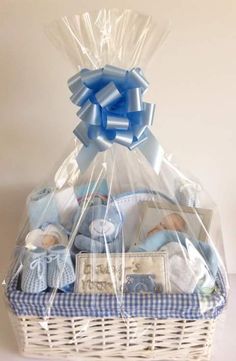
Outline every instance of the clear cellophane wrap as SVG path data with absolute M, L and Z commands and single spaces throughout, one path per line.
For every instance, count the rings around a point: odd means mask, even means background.
M 50 27 L 50 36 L 56 45 L 69 58 L 75 69 L 74 73 L 68 75 L 68 92 L 78 117 L 78 125 L 74 132 L 74 147 L 48 183 L 33 190 L 26 201 L 27 219 L 18 237 L 16 249 L 6 281 L 7 293 L 25 297 L 25 306 L 11 298 L 10 306 L 16 314 L 28 314 L 47 318 L 51 316 L 86 317 L 116 317 L 120 318 L 145 317 L 192 319 L 214 318 L 220 314 L 227 300 L 228 284 L 224 261 L 223 243 L 219 218 L 216 207 L 199 181 L 189 173 L 180 169 L 172 159 L 165 153 L 152 129 L 156 116 L 154 104 L 148 102 L 148 81 L 145 77 L 145 67 L 167 33 L 167 27 L 163 23 L 155 24 L 150 17 L 128 10 L 102 10 L 63 18 Z M 27 296 L 32 302 L 27 307 Z

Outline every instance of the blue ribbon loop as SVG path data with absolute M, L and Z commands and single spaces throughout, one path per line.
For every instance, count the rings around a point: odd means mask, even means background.
M 126 147 L 131 150 L 138 147 L 157 172 L 157 163 L 160 163 L 163 153 L 156 138 L 154 137 L 149 128 L 153 123 L 155 108 L 155 104 L 143 102 L 143 92 L 148 88 L 149 84 L 140 68 L 134 68 L 130 71 L 106 64 L 104 68 L 93 70 L 83 69 L 68 80 L 68 84 L 69 88 L 72 92 L 71 101 L 80 108 L 77 114 L 81 121 L 74 131 L 74 135 L 82 142 L 84 146 L 77 156 L 77 161 L 81 171 L 85 171 L 98 152 L 104 151 L 111 147 L 113 143 L 117 143 Z

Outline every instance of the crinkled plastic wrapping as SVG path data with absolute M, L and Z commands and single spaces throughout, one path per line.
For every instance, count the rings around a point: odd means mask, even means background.
M 165 154 L 157 139 L 147 155 L 141 146 L 150 142 L 150 137 L 133 148 L 125 143 L 131 131 L 140 130 L 140 124 L 135 117 L 145 112 L 143 98 L 148 99 L 147 85 L 140 88 L 140 104 L 129 104 L 129 81 L 127 77 L 134 69 L 143 82 L 146 64 L 167 33 L 164 25 L 154 25 L 150 17 L 128 10 L 102 10 L 97 12 L 74 16 L 70 18 L 65 17 L 53 25 L 51 35 L 59 48 L 63 50 L 80 73 L 69 81 L 76 113 L 80 109 L 79 117 L 84 129 L 91 129 L 90 119 L 95 119 L 92 129 L 103 129 L 98 137 L 81 135 L 81 129 L 75 132 L 74 148 L 57 171 L 53 180 L 41 187 L 35 188 L 26 200 L 27 221 L 18 238 L 16 249 L 6 282 L 6 292 L 10 309 L 18 316 L 36 316 L 46 320 L 50 317 L 79 317 L 87 319 L 95 317 L 121 318 L 125 319 L 145 317 L 163 319 L 215 319 L 223 310 L 227 301 L 228 285 L 224 261 L 223 243 L 220 222 L 216 207 L 199 181 L 188 173 L 182 171 L 169 156 Z M 106 100 L 112 93 L 114 89 L 101 96 L 96 95 L 109 83 L 117 85 L 122 97 L 116 102 L 106 105 Z M 107 135 L 104 148 L 91 148 L 104 134 L 104 127 Z M 106 119 L 96 120 L 97 108 L 103 108 Z M 85 89 L 90 94 L 80 96 L 85 90 L 81 85 L 81 78 L 90 85 Z M 89 113 L 83 108 L 89 100 L 95 108 Z M 151 129 L 151 124 L 145 124 L 145 129 Z M 128 110 L 129 106 L 142 108 Z M 93 83 L 96 73 L 99 78 Z M 120 133 L 125 139 L 117 137 Z

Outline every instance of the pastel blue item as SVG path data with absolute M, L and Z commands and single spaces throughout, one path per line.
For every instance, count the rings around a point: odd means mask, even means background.
M 78 250 L 87 252 L 102 253 L 106 252 L 106 247 L 111 252 L 120 252 L 122 249 L 122 240 L 119 236 L 122 225 L 122 219 L 121 215 L 119 211 L 115 205 L 95 205 L 88 208 L 84 217 L 78 230 L 79 234 L 75 240 L 75 245 Z
M 88 196 L 86 195 L 94 194 L 95 182 L 90 182 L 90 183 L 82 185 L 77 186 L 76 185 L 74 190 L 77 198 L 78 199 L 82 198 Z M 100 183 L 98 187 L 95 189 L 95 193 L 100 195 L 107 196 L 108 194 L 108 188 L 107 183 L 105 179 L 103 179 Z
M 75 276 L 74 267 L 71 258 L 70 254 L 69 249 L 61 245 L 57 245 L 50 248 L 48 252 L 48 256 L 47 260 L 48 266 L 47 283 L 49 287 L 53 288 L 57 288 L 61 289 L 69 285 L 75 281 Z
M 121 253 L 127 250 L 127 245 L 123 243 L 122 237 L 120 235 L 115 239 L 109 242 L 106 242 L 106 239 L 100 240 L 95 240 L 89 237 L 82 235 L 78 235 L 75 240 L 75 246 L 79 251 L 91 253 Z
M 72 92 L 71 101 L 75 104 L 81 107 L 77 114 L 81 121 L 74 131 L 74 135 L 84 144 L 77 157 L 77 162 L 79 167 L 82 172 L 86 170 L 97 154 L 97 153 L 108 150 L 115 142 L 132 150 L 137 146 L 151 164 L 154 170 L 158 173 L 163 153 L 158 141 L 151 132 L 149 128 L 152 124 L 154 118 L 155 104 L 150 104 L 143 101 L 143 93 L 149 85 L 140 68 L 135 68 L 128 70 L 105 64 L 104 68 L 93 70 L 83 69 L 78 73 L 68 80 L 68 86 Z
M 111 242 L 115 238 L 116 238 L 120 230 L 122 222 L 122 219 L 116 207 L 112 205 L 95 205 L 88 208 L 85 215 L 79 228 L 79 233 L 80 233 L 86 236 L 92 236 L 93 239 L 102 240 L 106 237 L 106 242 Z
M 126 277 L 126 281 L 124 285 L 124 292 L 127 293 L 152 293 L 157 292 L 161 290 L 160 285 L 158 286 L 155 280 L 155 276 L 151 274 L 128 274 Z
M 65 317 L 69 318 L 88 317 L 108 317 L 112 318 L 121 316 L 122 312 L 127 314 L 131 317 L 147 317 L 163 319 L 169 318 L 174 319 L 213 319 L 217 318 L 223 311 L 227 302 L 228 297 L 224 278 L 219 271 L 216 282 L 218 286 L 216 290 L 211 296 L 197 293 L 185 294 L 164 294 L 159 292 L 155 293 L 149 293 L 145 296 L 141 293 L 136 293 L 124 294 L 122 304 L 116 294 L 95 294 L 67 293 L 63 299 L 59 293 L 56 294 L 51 307 L 50 312 L 50 317 Z M 17 289 L 17 278 L 8 284 L 6 291 L 9 298 L 9 302 L 16 315 L 20 317 L 25 316 L 48 317 L 48 312 L 47 306 L 50 299 L 50 294 L 46 293 L 32 294 L 22 292 Z M 201 307 L 204 303 L 204 308 Z
M 215 278 L 217 274 L 218 270 L 218 262 L 216 254 L 212 247 L 208 244 L 206 242 L 193 239 L 186 234 L 181 232 L 164 230 L 157 232 L 150 236 L 145 240 L 140 245 L 131 247 L 129 250 L 131 252 L 150 252 L 157 251 L 165 245 L 170 242 L 176 242 L 181 243 L 187 250 L 186 240 L 190 240 L 195 247 L 204 258 L 208 266 L 212 276 Z
M 176 186 L 175 195 L 177 201 L 180 205 L 184 205 L 190 207 L 200 207 L 200 197 L 199 199 L 201 188 L 200 184 L 197 183 L 192 181 L 185 181 L 181 180 L 176 182 Z
M 21 280 L 21 291 L 29 293 L 38 293 L 43 291 L 47 289 L 47 265 L 46 258 L 47 252 L 42 248 L 39 247 L 33 250 L 26 249 L 24 254 L 22 263 L 23 265 Z
M 45 223 L 52 223 L 56 224 L 60 223 L 59 220 L 59 214 L 55 198 L 55 191 L 50 187 L 44 187 L 32 192 L 27 199 L 27 207 L 30 225 L 30 229 L 40 228 L 41 225 Z

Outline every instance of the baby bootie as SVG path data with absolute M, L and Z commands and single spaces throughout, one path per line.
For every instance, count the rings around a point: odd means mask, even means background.
M 48 269 L 47 282 L 49 287 L 53 288 L 57 288 L 61 289 L 75 281 L 75 274 L 74 269 L 69 250 L 61 245 L 57 245 L 50 248 L 48 252 Z
M 21 289 L 23 292 L 34 293 L 38 293 L 43 291 L 47 289 L 47 272 L 46 251 L 42 248 L 39 247 L 32 250 L 26 248 L 23 260 L 23 268 L 21 282 Z

